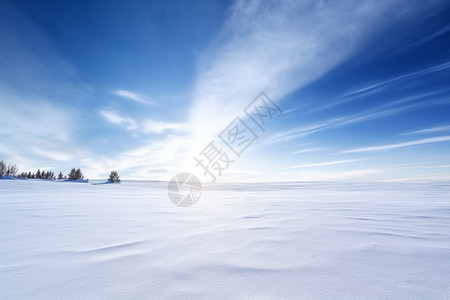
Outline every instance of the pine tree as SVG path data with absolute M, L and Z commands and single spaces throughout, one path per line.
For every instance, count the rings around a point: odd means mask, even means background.
M 117 171 L 113 170 L 113 172 L 112 170 L 109 176 L 108 181 L 114 183 L 120 183 L 121 181 Z
M 7 170 L 7 166 L 6 164 L 3 160 L 1 161 L 0 162 L 0 177 L 1 177 L 6 174 Z
M 40 169 L 38 169 L 35 176 L 37 178 L 42 178 Z
M 84 177 L 80 169 L 76 169 L 74 167 L 68 175 L 69 180 L 74 180 L 83 179 Z
M 63 174 L 61 170 L 58 176 L 58 180 L 62 180 L 63 178 Z
M 68 179 L 70 180 L 74 180 L 78 179 L 76 177 L 76 170 L 77 169 L 73 168 L 68 175 Z

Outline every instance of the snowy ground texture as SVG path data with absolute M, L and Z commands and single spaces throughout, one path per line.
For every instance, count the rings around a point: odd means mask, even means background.
M 165 298 L 306 299 L 450 299 L 450 184 L 436 183 L 417 184 L 393 183 L 358 184 L 342 183 L 311 183 L 215 185 L 203 191 L 203 196 L 193 208 L 178 208 L 167 199 L 166 183 L 148 182 L 125 182 L 119 185 L 96 185 L 83 183 L 7 180 L 0 180 L 0 299 L 161 299 Z

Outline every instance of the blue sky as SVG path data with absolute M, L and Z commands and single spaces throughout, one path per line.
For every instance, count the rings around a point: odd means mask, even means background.
M 267 1 L 46 1 L 2 1 L 0 7 L 0 159 L 17 163 L 21 171 L 44 169 L 67 172 L 74 167 L 80 167 L 88 178 L 102 178 L 116 168 L 123 179 L 168 180 L 178 172 L 193 172 L 203 181 L 209 180 L 193 159 L 213 140 L 234 162 L 221 174 L 220 181 L 369 180 L 450 180 L 450 41 L 450 5 L 443 1 Z M 267 127 L 240 157 L 236 157 L 217 137 L 235 117 L 243 116 L 243 109 L 263 90 L 285 113 L 269 121 Z

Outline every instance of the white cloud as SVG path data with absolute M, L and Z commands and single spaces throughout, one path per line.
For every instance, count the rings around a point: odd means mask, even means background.
M 421 130 L 414 131 L 406 133 L 404 134 L 406 135 L 417 134 L 428 133 L 432 133 L 446 131 L 450 131 L 450 125 L 444 125 L 446 126 L 441 126 L 429 128 Z
M 434 33 L 425 37 L 415 40 L 401 48 L 396 51 L 400 52 L 412 47 L 421 46 L 430 41 L 438 37 L 448 33 L 450 30 L 450 26 L 445 26 L 447 27 L 441 28 Z
M 446 105 L 450 103 L 449 99 L 436 99 L 425 101 L 416 101 L 427 97 L 436 92 L 432 92 L 399 99 L 361 113 L 357 113 L 352 115 L 333 118 L 313 124 L 307 125 L 277 133 L 265 140 L 265 142 L 269 144 L 277 142 L 288 142 L 315 133 L 325 130 L 338 128 L 341 127 L 391 116 L 410 110 L 437 105 Z M 413 102 L 406 105 L 404 105 L 409 102 Z
M 323 106 L 311 109 L 309 112 L 312 113 L 329 109 L 342 104 L 357 100 L 378 92 L 387 86 L 396 83 L 396 82 L 411 79 L 450 68 L 450 63 L 444 63 L 436 66 L 400 76 L 376 83 L 364 88 L 354 91 L 345 94 L 337 99 L 337 100 Z M 421 94 L 415 95 L 402 99 L 403 102 L 407 102 L 420 99 L 438 95 L 449 90 L 448 88 L 444 89 Z
M 19 96 L 3 87 L 0 91 L 0 102 L 2 109 L 0 113 L 0 133 L 1 141 L 0 152 L 4 160 L 16 163 L 19 167 L 21 171 L 28 171 L 46 166 L 53 165 L 55 161 L 63 161 L 68 162 L 87 154 L 83 144 L 76 143 L 75 137 L 78 131 L 83 129 L 83 125 L 80 121 L 80 116 L 78 112 L 67 107 L 50 102 L 46 100 Z M 79 126 L 72 126 L 76 124 Z
M 142 128 L 142 130 L 146 133 L 150 133 L 148 132 L 159 134 L 163 133 L 164 131 L 173 130 L 182 130 L 186 125 L 183 123 L 163 122 L 158 121 L 154 121 L 147 119 L 149 120 L 144 121 Z
M 52 145 L 51 147 L 39 145 L 37 146 L 33 146 L 30 148 L 33 153 L 38 155 L 42 157 L 48 158 L 53 160 L 62 161 L 68 161 L 72 160 L 85 151 L 79 150 L 74 153 L 73 148 L 66 147 L 66 148 L 55 145 Z
M 122 116 L 119 112 L 112 110 L 101 110 L 100 113 L 105 119 L 111 123 L 120 125 L 124 126 L 127 130 L 135 130 L 139 132 L 146 133 L 150 133 L 161 134 L 167 131 L 180 131 L 185 130 L 186 123 L 170 122 L 156 121 L 149 119 L 139 122 L 136 120 L 129 117 Z
M 150 97 L 140 94 L 125 90 L 123 90 L 119 89 L 114 92 L 116 95 L 142 104 L 149 104 L 147 105 L 154 104 Z
M 352 159 L 350 160 L 346 160 L 332 161 L 316 163 L 304 164 L 296 165 L 283 168 L 284 169 L 304 168 L 317 167 L 335 165 L 344 164 L 353 162 L 360 161 L 360 159 Z
M 320 151 L 324 149 L 322 148 L 305 148 L 307 149 L 302 149 L 292 152 L 293 155 L 298 154 L 311 152 Z
M 440 136 L 442 137 L 437 137 L 421 139 L 407 142 L 397 143 L 385 145 L 357 148 L 349 150 L 343 151 L 340 153 L 353 153 L 362 152 L 377 151 L 388 150 L 406 147 L 425 144 L 450 141 L 450 136 Z
M 345 97 L 353 96 L 359 94 L 366 93 L 372 90 L 377 89 L 392 84 L 396 82 L 410 79 L 419 77 L 450 68 L 450 61 L 442 64 L 414 72 L 402 75 L 379 82 L 350 92 L 345 95 Z
M 49 101 L 33 98 L 25 100 L 21 97 L 12 92 L 7 92 L 5 88 L 0 90 L 0 103 L 2 108 L 0 114 L 0 135 L 3 135 L 3 140 L 4 144 L 9 144 L 14 143 L 26 145 L 38 140 L 53 142 L 70 142 L 72 133 L 77 129 L 70 126 L 71 122 L 78 116 L 76 112 L 69 113 L 66 108 L 60 105 L 52 104 Z
M 209 67 L 200 75 L 196 89 L 196 107 L 215 101 L 216 107 L 206 107 L 228 111 L 221 103 L 236 104 L 232 109 L 238 109 L 251 100 L 263 89 L 271 96 L 277 99 L 291 91 L 314 80 L 332 68 L 358 48 L 363 39 L 374 30 L 372 24 L 378 21 L 377 17 L 394 13 L 388 10 L 397 3 L 384 2 L 380 4 L 366 1 L 317 2 L 295 1 L 272 2 L 268 1 L 238 1 L 224 31 L 230 32 L 232 38 L 210 58 Z M 202 114 L 194 112 L 195 116 Z
M 127 173 L 127 179 L 142 179 L 169 180 L 176 173 L 182 171 L 190 171 L 184 169 L 180 170 L 177 163 L 184 154 L 189 144 L 189 140 L 184 137 L 169 135 L 160 139 L 155 139 L 143 146 L 125 151 L 114 156 L 102 156 L 95 158 L 87 158 L 82 162 L 86 167 L 82 170 L 94 177 L 100 178 L 105 175 L 110 171 L 114 169 Z M 191 157 L 191 167 L 194 161 Z M 158 169 L 158 173 L 153 171 Z
M 126 117 L 122 117 L 117 111 L 109 110 L 103 110 L 99 112 L 105 119 L 111 123 L 116 124 L 123 125 L 129 130 L 138 128 L 137 127 L 137 122 L 133 119 Z

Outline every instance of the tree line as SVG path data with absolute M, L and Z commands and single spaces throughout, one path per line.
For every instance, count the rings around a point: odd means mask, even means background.
M 27 179 L 31 179 L 64 180 L 70 180 L 74 181 L 79 180 L 83 180 L 84 176 L 82 173 L 80 168 L 77 169 L 73 168 L 67 175 L 63 175 L 61 170 L 56 178 L 54 171 L 47 171 L 38 169 L 36 172 L 24 172 L 18 173 L 19 170 L 16 164 L 9 163 L 8 164 L 2 160 L 0 162 L 0 178 L 7 176 L 13 178 Z M 110 182 L 116 183 L 120 183 L 121 181 L 117 171 L 113 170 L 110 174 L 108 180 Z

